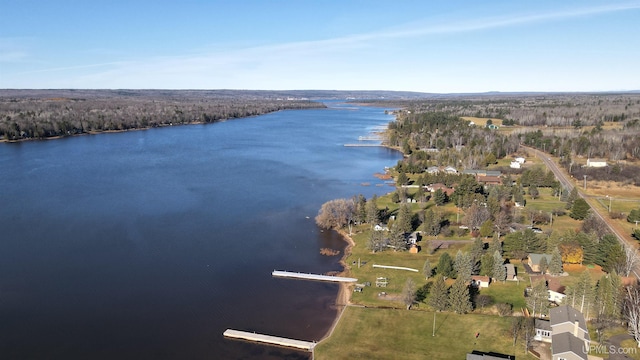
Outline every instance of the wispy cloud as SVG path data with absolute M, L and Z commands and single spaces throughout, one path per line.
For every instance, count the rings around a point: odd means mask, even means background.
M 196 54 L 154 57 L 129 61 L 118 61 L 72 66 L 65 66 L 28 71 L 21 74 L 52 73 L 56 72 L 73 75 L 64 77 L 74 82 L 70 86 L 95 87 L 102 83 L 104 87 L 243 87 L 251 84 L 272 83 L 294 77 L 299 80 L 300 76 L 325 71 L 331 74 L 342 74 L 349 63 L 346 59 L 366 59 L 368 52 L 381 46 L 385 41 L 427 37 L 431 35 L 456 34 L 542 23 L 640 9 L 640 1 L 535 13 L 508 14 L 500 16 L 442 20 L 426 19 L 422 22 L 365 33 L 349 35 L 327 39 L 289 42 L 247 47 L 239 49 L 210 51 Z M 364 77 L 362 73 L 353 72 L 351 78 Z M 90 70 L 79 72 L 75 70 Z

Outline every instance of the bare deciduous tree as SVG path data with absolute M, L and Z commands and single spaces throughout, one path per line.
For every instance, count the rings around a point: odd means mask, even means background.
M 414 281 L 410 278 L 408 278 L 405 283 L 405 284 L 402 295 L 402 300 L 408 311 L 415 302 L 416 298 L 416 292 L 415 285 Z
M 626 291 L 624 305 L 624 316 L 628 323 L 628 328 L 629 334 L 633 336 L 639 347 L 640 347 L 640 288 L 638 285 L 626 287 Z
M 356 207 L 353 199 L 335 199 L 324 203 L 315 219 L 318 226 L 328 229 L 340 229 L 351 224 L 355 214 Z
M 628 276 L 633 270 L 640 262 L 640 257 L 637 251 L 634 247 L 624 244 L 625 262 L 622 268 L 624 276 Z

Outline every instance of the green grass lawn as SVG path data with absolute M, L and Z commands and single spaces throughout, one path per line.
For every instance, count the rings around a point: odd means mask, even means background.
M 564 210 L 566 203 L 551 195 L 552 189 L 540 188 L 540 197 L 536 199 L 531 199 L 531 197 L 527 195 L 526 200 L 527 198 L 526 208 L 518 210 L 524 214 L 526 214 L 526 209 L 540 210 L 541 211 L 550 214 L 555 209 L 559 209 Z M 565 210 L 567 214 L 560 216 L 553 216 L 553 224 L 539 225 L 540 228 L 544 230 L 550 230 L 562 233 L 568 230 L 572 230 L 579 229 L 582 222 L 574 219 L 569 216 L 571 210 Z
M 491 283 L 488 288 L 481 289 L 479 294 L 491 296 L 494 304 L 501 303 L 511 304 L 513 307 L 513 311 L 521 311 L 526 305 L 524 297 L 524 290 L 529 284 L 529 278 L 525 273 L 524 268 L 518 263 L 514 263 L 520 281 L 508 281 L 502 282 L 500 281 Z
M 523 345 L 520 340 L 515 347 L 509 332 L 512 318 L 475 314 L 459 315 L 451 313 L 436 313 L 436 335 L 432 337 L 434 312 L 348 307 L 345 311 L 332 336 L 316 346 L 315 359 L 464 359 L 467 353 L 473 350 L 498 352 L 506 354 L 516 355 L 518 359 L 535 359 L 530 355 L 525 355 Z M 481 335 L 475 338 L 477 331 Z

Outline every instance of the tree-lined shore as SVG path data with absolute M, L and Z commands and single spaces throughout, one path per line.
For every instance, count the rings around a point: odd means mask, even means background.
M 222 90 L 218 91 L 120 90 L 0 90 L 0 141 L 18 141 L 50 138 L 113 131 L 122 131 L 174 125 L 201 123 L 213 123 L 230 119 L 254 116 L 282 110 L 295 109 L 324 108 L 324 104 L 303 98 L 284 96 L 276 92 L 230 91 Z

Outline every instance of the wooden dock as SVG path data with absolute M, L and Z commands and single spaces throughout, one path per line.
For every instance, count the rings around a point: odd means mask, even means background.
M 223 334 L 225 337 L 244 340 L 261 343 L 305 350 L 312 352 L 316 344 L 317 343 L 307 341 L 291 339 L 287 338 L 255 333 L 236 330 L 228 329 Z
M 272 276 L 277 277 L 289 278 L 309 280 L 325 281 L 336 282 L 357 282 L 358 280 L 354 278 L 325 275 L 314 274 L 293 272 L 287 271 L 281 271 L 275 270 L 272 272 Z
M 378 144 L 371 144 L 363 143 L 361 144 L 355 143 L 351 144 L 344 144 L 345 147 L 381 147 L 384 145 Z

